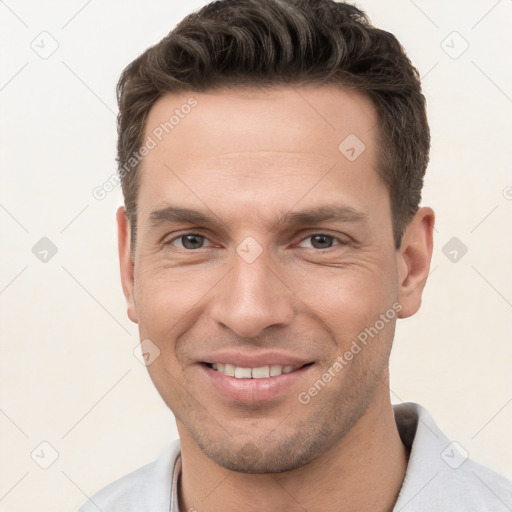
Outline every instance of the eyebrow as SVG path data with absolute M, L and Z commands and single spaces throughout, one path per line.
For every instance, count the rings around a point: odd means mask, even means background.
M 212 217 L 206 215 L 198 210 L 180 207 L 170 206 L 161 209 L 152 211 L 149 216 L 150 226 L 153 228 L 159 227 L 161 224 L 187 222 L 193 224 L 199 224 L 207 226 L 215 226 L 222 222 L 213 220 Z
M 298 211 L 292 211 L 288 212 L 279 218 L 275 225 L 307 225 L 325 222 L 362 223 L 367 223 L 368 219 L 368 215 L 351 207 L 334 205 L 329 205 Z
M 309 225 L 328 221 L 332 222 L 355 223 L 363 224 L 368 222 L 368 215 L 351 207 L 334 205 L 329 205 L 298 211 L 290 211 L 280 215 L 272 225 L 273 229 L 279 226 Z M 188 223 L 200 225 L 207 227 L 217 227 L 222 224 L 227 227 L 228 223 L 212 212 L 213 216 L 210 216 L 198 210 L 189 208 L 169 206 L 164 208 L 152 211 L 149 216 L 150 226 L 156 228 L 164 224 L 179 223 Z

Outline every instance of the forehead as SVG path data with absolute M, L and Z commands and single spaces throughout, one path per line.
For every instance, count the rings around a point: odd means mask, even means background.
M 178 94 L 167 93 L 156 102 L 151 109 L 146 124 L 146 133 L 161 142 L 160 147 L 196 150 L 194 154 L 205 156 L 232 153 L 238 151 L 282 151 L 286 149 L 296 152 L 313 149 L 323 140 L 321 149 L 325 150 L 330 145 L 331 152 L 337 154 L 339 142 L 347 135 L 354 134 L 370 145 L 377 119 L 376 113 L 371 100 L 357 91 L 333 85 L 305 86 L 220 90 L 204 93 L 182 92 Z M 158 157 L 159 150 L 151 154 Z
M 165 95 L 157 101 L 150 111 L 145 128 L 145 138 L 153 147 L 142 160 L 139 196 L 141 207 L 178 198 L 206 198 L 213 202 L 218 199 L 257 204 L 263 202 L 262 194 L 287 208 L 309 188 L 313 188 L 327 199 L 344 191 L 353 195 L 372 187 L 368 183 L 380 181 L 376 172 L 377 116 L 373 103 L 359 92 L 333 85 L 285 87 L 221 90 L 204 93 L 185 92 Z M 319 196 L 311 192 L 303 200 L 315 202 Z M 314 185 L 323 180 L 322 186 Z

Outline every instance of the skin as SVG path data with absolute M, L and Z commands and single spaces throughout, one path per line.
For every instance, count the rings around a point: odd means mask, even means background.
M 137 211 L 137 237 L 133 254 L 130 250 L 130 227 L 123 207 L 117 213 L 121 275 L 130 319 L 139 325 L 141 340 L 149 339 L 160 349 L 160 355 L 147 369 L 162 398 L 175 415 L 182 446 L 182 473 L 179 495 L 181 510 L 216 511 L 392 511 L 405 474 L 408 454 L 399 437 L 390 403 L 388 365 L 396 319 L 390 320 L 334 378 L 305 405 L 298 400 L 299 393 L 307 391 L 378 317 L 398 303 L 402 308 L 397 317 L 406 318 L 418 310 L 431 259 L 434 215 L 430 208 L 420 208 L 404 234 L 399 251 L 394 248 L 389 192 L 377 172 L 377 114 L 370 100 L 359 93 L 334 86 L 306 86 L 164 95 L 151 109 L 146 126 L 146 136 L 193 95 L 199 104 L 142 161 Z M 312 363 L 293 384 L 271 400 L 249 404 L 227 399 L 210 385 L 201 362 L 206 353 L 233 348 L 250 351 L 279 350 Z M 346 218 L 290 223 L 290 213 L 330 206 L 359 213 Z M 210 222 L 187 220 L 152 222 L 151 213 L 171 206 L 199 210 Z M 337 148 L 350 133 L 365 143 L 365 150 L 351 163 Z M 256 241 L 262 252 L 252 263 L 245 262 L 236 249 L 248 236 Z M 203 235 L 194 247 L 189 249 L 187 233 Z M 331 238 L 315 238 L 319 233 Z

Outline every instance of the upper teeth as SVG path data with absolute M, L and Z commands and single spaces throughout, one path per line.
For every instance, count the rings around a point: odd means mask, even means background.
M 226 375 L 241 379 L 260 378 L 265 378 L 278 376 L 284 373 L 290 373 L 301 366 L 281 365 L 270 365 L 254 368 L 239 367 L 232 364 L 215 363 L 211 366 L 216 370 Z

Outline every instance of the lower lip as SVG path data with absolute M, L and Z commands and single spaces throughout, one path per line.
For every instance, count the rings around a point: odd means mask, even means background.
M 240 402 L 249 403 L 260 402 L 274 399 L 287 392 L 300 380 L 311 367 L 311 365 L 306 366 L 289 373 L 284 373 L 278 376 L 258 379 L 241 379 L 229 376 L 202 364 L 201 368 L 212 385 L 220 394 L 229 399 Z

